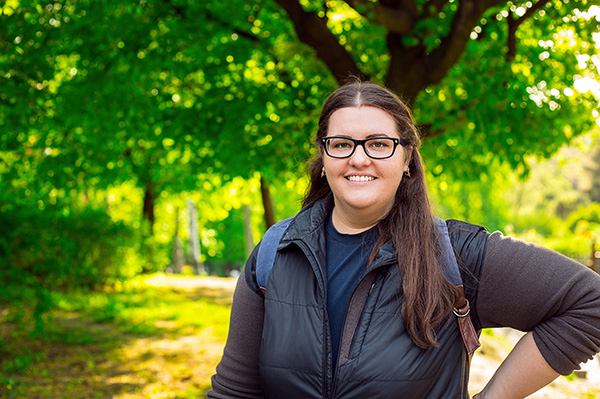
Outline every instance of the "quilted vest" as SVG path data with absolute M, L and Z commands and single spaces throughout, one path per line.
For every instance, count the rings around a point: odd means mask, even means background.
M 363 308 L 346 356 L 341 356 L 337 365 L 332 364 L 331 346 L 327 316 L 327 286 L 325 264 L 324 223 L 328 210 L 325 204 L 319 203 L 299 214 L 282 239 L 277 257 L 269 276 L 269 288 L 265 295 L 265 315 L 259 361 L 261 381 L 265 398 L 289 399 L 296 398 L 403 398 L 411 399 L 428 398 L 468 398 L 465 381 L 468 377 L 468 356 L 463 344 L 456 320 L 452 315 L 435 329 L 439 346 L 435 348 L 421 349 L 412 343 L 401 320 L 402 296 L 397 293 L 401 283 L 394 248 L 389 244 L 384 245 L 357 289 L 367 280 L 369 293 Z

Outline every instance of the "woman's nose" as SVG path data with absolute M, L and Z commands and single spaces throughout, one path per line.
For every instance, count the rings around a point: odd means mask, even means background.
M 354 166 L 362 166 L 367 165 L 371 163 L 371 159 L 366 153 L 365 149 L 363 145 L 357 145 L 357 149 L 356 147 L 354 153 L 350 158 L 350 164 Z

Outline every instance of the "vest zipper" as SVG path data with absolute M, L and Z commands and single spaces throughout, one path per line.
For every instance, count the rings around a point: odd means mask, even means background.
M 348 315 L 350 307 L 353 303 L 353 300 L 359 288 L 364 282 L 367 276 L 371 275 L 370 281 L 370 286 L 362 303 L 356 305 L 361 306 L 360 314 L 358 315 L 359 319 L 362 315 L 366 301 L 370 295 L 375 285 L 374 276 L 370 273 L 375 273 L 375 268 L 363 276 L 354 289 L 349 301 L 345 314 L 342 333 L 340 339 L 340 344 L 338 347 L 338 351 L 337 362 L 334 366 L 334 370 L 332 386 L 332 398 L 335 398 L 337 394 L 338 378 L 338 372 L 343 360 L 341 356 L 342 352 L 342 348 L 345 336 L 350 333 L 352 334 L 351 340 L 353 340 L 354 331 L 347 331 L 346 324 L 348 321 Z
M 330 361 L 328 356 L 331 338 L 330 335 L 329 323 L 327 311 L 327 284 L 326 279 L 320 271 L 317 265 L 318 263 L 315 256 L 309 247 L 303 242 L 303 241 L 299 241 L 295 243 L 302 251 L 308 260 L 317 279 L 317 282 L 321 281 L 321 300 L 323 304 L 323 320 L 324 352 L 322 367 L 322 377 L 324 386 L 323 399 L 329 399 L 331 392 L 331 381 L 328 375 L 328 370 L 330 370 Z
M 338 361 L 336 365 L 332 365 L 332 356 L 328 355 L 331 344 L 331 339 L 327 309 L 327 280 L 318 269 L 317 264 L 316 257 L 310 249 L 302 240 L 295 243 L 304 253 L 312 267 L 315 275 L 319 274 L 323 286 L 321 290 L 322 294 L 324 322 L 324 347 L 323 372 L 323 377 L 325 386 L 325 390 L 323 394 L 324 399 L 328 399 L 335 398 L 337 389 L 337 380 L 340 361 L 339 353 L 340 355 L 341 344 L 338 350 Z M 362 304 L 363 306 L 375 285 L 373 273 L 378 269 L 393 263 L 394 259 L 387 260 L 373 268 L 364 275 L 354 289 L 349 302 L 350 304 L 358 288 L 368 276 L 372 276 L 372 279 L 367 296 Z M 333 372 L 332 379 L 327 378 L 329 369 Z M 348 316 L 348 307 L 344 318 L 344 328 Z M 343 328 L 341 337 L 342 341 L 347 329 Z M 362 315 L 362 309 L 359 316 Z

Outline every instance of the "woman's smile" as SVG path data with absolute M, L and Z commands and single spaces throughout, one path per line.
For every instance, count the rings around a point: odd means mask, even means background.
M 376 178 L 372 176 L 356 175 L 349 175 L 351 176 L 346 176 L 346 179 L 353 182 L 367 182 L 375 180 Z

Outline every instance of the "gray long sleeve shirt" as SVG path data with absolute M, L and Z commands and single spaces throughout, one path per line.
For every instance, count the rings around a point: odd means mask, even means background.
M 558 373 L 565 375 L 579 368 L 579 364 L 588 360 L 600 351 L 600 276 L 576 262 L 557 253 L 536 245 L 509 237 L 497 232 L 489 235 L 483 264 L 480 270 L 473 270 L 474 276 L 476 297 L 472 304 L 474 325 L 478 328 L 497 327 L 510 327 L 525 331 L 533 331 L 534 340 L 546 361 Z M 258 354 L 260 349 L 264 312 L 263 299 L 250 288 L 242 273 L 235 291 L 231 317 L 230 329 L 223 357 L 212 380 L 213 390 L 208 393 L 208 398 L 262 398 L 262 393 L 258 371 Z

